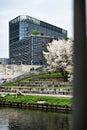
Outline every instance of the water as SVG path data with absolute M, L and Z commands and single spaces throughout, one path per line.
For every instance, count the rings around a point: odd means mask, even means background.
M 70 122 L 71 114 L 60 113 L 56 112 L 47 112 L 39 111 L 24 109 L 8 108 L 0 108 L 0 130 L 70 130 Z

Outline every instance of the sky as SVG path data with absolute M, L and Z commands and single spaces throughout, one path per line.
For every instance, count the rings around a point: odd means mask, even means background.
M 64 29 L 68 31 L 68 37 L 73 38 L 73 0 L 0 0 L 0 58 L 8 58 L 9 56 L 9 21 L 16 17 L 20 15 L 28 15 L 30 16 L 46 22 L 56 26 Z

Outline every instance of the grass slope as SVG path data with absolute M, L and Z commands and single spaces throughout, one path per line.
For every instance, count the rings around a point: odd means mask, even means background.
M 32 103 L 30 104 L 37 103 L 39 101 L 46 101 L 45 104 L 51 105 L 66 106 L 71 106 L 72 104 L 71 103 L 71 99 L 73 98 L 67 97 L 58 97 L 44 96 L 33 96 L 29 95 L 25 96 L 21 95 L 17 95 L 17 97 L 12 95 L 8 95 L 4 97 L 0 97 L 0 102 L 4 102 L 3 101 L 7 102 L 11 102 L 24 103 Z

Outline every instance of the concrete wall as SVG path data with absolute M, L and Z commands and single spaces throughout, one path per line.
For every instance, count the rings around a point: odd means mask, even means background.
M 25 73 L 29 72 L 33 66 L 34 69 L 36 69 L 40 67 L 42 66 L 32 65 L 22 65 L 24 64 L 19 65 L 11 64 L 7 65 L 3 64 L 0 64 L 0 79 L 4 78 L 8 80 L 9 80 L 16 77 L 24 74 Z

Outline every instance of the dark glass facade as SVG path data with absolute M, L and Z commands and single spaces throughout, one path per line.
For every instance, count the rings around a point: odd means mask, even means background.
M 46 64 L 46 62 L 43 56 L 42 51 L 45 50 L 46 52 L 46 44 L 51 40 L 55 38 L 58 39 L 63 39 L 67 37 L 67 31 L 58 27 L 55 26 L 39 20 L 31 17 L 29 16 L 19 16 L 9 22 L 9 51 L 10 63 L 20 64 L 21 63 L 26 64 L 30 64 L 41 65 Z M 39 35 L 38 36 L 32 35 L 32 31 L 35 30 L 39 31 Z
M 0 64 L 9 64 L 9 58 L 0 58 Z
M 25 64 L 40 65 L 46 65 L 46 61 L 43 55 L 43 52 L 41 51 L 46 51 L 46 44 L 50 42 L 52 39 L 52 38 L 40 36 L 31 36 L 25 40 L 16 41 L 12 46 L 11 48 L 11 52 L 9 53 L 11 53 L 10 57 L 12 65 L 13 64 L 22 64 L 20 63 Z

